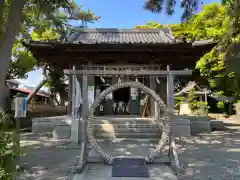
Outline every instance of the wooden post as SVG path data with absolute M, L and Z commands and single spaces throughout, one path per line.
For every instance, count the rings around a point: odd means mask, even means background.
M 69 89 L 69 91 L 71 90 L 71 109 L 70 107 L 71 111 L 70 113 L 72 121 L 71 132 L 71 141 L 74 143 L 79 143 L 79 139 L 78 136 L 79 138 L 78 132 L 79 134 L 79 125 L 78 125 L 79 123 L 78 118 L 77 120 L 75 112 L 76 100 L 76 75 L 73 75 L 68 79 L 71 80 L 71 89 Z M 75 70 L 75 66 L 74 65 L 73 70 Z
M 71 96 L 71 114 L 72 118 L 75 118 L 75 114 L 74 111 L 76 104 L 76 75 L 72 75 L 71 78 L 72 79 L 71 84 L 72 82 L 71 87 L 71 91 L 72 89 Z M 73 66 L 73 70 L 75 70 L 75 66 Z
M 167 71 L 169 72 L 167 76 L 167 104 L 169 112 L 169 116 L 170 120 L 172 120 L 174 111 L 174 78 L 172 74 L 170 72 L 170 68 L 171 67 L 167 66 Z M 171 152 L 172 148 L 171 150 L 172 142 L 172 134 L 170 134 L 169 139 L 169 145 L 170 149 L 169 147 L 168 155 L 171 161 Z
M 168 65 L 167 67 L 167 71 L 169 72 L 167 76 L 167 104 L 170 111 L 171 112 L 173 112 L 174 108 L 174 79 L 173 74 L 169 73 L 172 71 L 170 71 L 170 67 Z
M 87 120 L 88 112 L 89 108 L 88 101 L 88 79 L 87 75 L 83 75 L 82 86 L 82 91 L 83 103 L 82 114 L 82 118 L 83 120 Z
M 69 116 L 71 116 L 72 110 L 71 111 L 72 105 L 72 78 L 73 80 L 72 75 L 69 74 L 68 77 L 68 101 L 67 112 Z M 72 69 L 72 65 L 73 64 L 69 63 L 69 69 Z
M 87 143 L 86 126 L 86 121 L 88 117 L 89 106 L 88 103 L 88 80 L 87 75 L 83 75 L 82 80 L 82 99 L 83 97 L 82 104 L 82 111 L 81 126 L 81 130 L 79 134 L 81 139 L 81 150 L 78 167 L 80 172 L 81 170 L 82 172 L 85 162 L 86 164 L 87 158 Z

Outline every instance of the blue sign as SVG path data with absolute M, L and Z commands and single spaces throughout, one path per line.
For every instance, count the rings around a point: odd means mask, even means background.
M 27 109 L 27 98 L 25 97 L 16 97 L 15 102 L 15 114 L 14 116 L 15 118 L 26 117 Z

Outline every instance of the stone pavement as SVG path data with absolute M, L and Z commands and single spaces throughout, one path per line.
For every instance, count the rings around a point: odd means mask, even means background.
M 219 131 L 203 134 L 188 138 L 182 138 L 181 140 L 177 140 L 179 159 L 182 167 L 185 171 L 182 175 L 181 179 L 188 180 L 240 180 L 240 125 L 232 125 L 231 128 L 224 131 Z M 19 174 L 19 180 L 37 179 L 38 180 L 64 180 L 68 178 L 73 179 L 73 176 L 69 176 L 71 171 L 71 167 L 77 164 L 77 158 L 79 154 L 79 147 L 74 147 L 67 141 L 55 141 L 45 135 L 38 136 L 31 134 L 23 135 L 21 144 L 26 146 L 27 153 L 28 155 L 21 158 L 21 164 L 25 167 Z M 106 179 L 122 179 L 120 178 L 113 178 L 109 177 L 109 173 L 112 167 L 99 164 L 91 164 L 87 167 L 88 172 L 77 177 L 74 180 L 81 180 L 81 176 L 85 176 L 85 180 L 92 179 L 92 180 L 97 179 L 101 180 Z M 156 174 L 159 173 L 159 166 L 157 165 L 154 167 L 150 167 L 150 173 L 152 168 Z M 157 174 L 155 179 L 156 180 L 161 180 Z
M 177 180 L 177 178 L 174 174 L 173 170 L 169 167 L 168 166 L 161 163 L 162 164 L 155 164 L 147 165 L 149 172 L 150 178 L 129 177 L 113 177 L 111 176 L 112 170 L 112 166 L 108 165 L 94 164 L 88 164 L 84 173 L 76 175 L 75 176 L 73 179 L 74 180 L 120 180 L 140 180 L 138 179 L 147 180 Z

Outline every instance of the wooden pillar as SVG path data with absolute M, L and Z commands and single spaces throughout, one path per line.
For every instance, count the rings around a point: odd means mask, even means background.
M 88 117 L 89 106 L 88 99 L 88 79 L 87 75 L 83 75 L 82 84 L 82 99 L 83 97 L 82 106 L 82 120 L 83 122 L 87 122 L 86 121 Z M 86 141 L 86 123 L 84 123 L 84 124 L 81 129 L 81 133 L 78 134 L 81 134 L 81 141 Z
M 82 78 L 82 109 L 81 107 L 82 112 L 81 113 L 82 117 L 80 121 L 81 123 L 81 127 L 79 133 L 78 133 L 80 137 L 79 138 L 81 142 L 80 141 L 81 147 L 80 155 L 79 159 L 79 163 L 78 165 L 80 169 L 78 170 L 82 171 L 85 163 L 87 162 L 87 142 L 88 144 L 87 137 L 87 133 L 86 131 L 87 125 L 86 121 L 88 117 L 89 106 L 88 101 L 88 79 L 87 75 L 83 75 Z
M 71 90 L 72 90 L 71 99 L 71 115 L 72 119 L 71 134 L 71 141 L 74 143 L 79 143 L 80 139 L 80 137 L 79 133 L 81 125 L 79 119 L 79 115 L 78 111 L 79 107 L 79 103 L 80 99 L 79 94 L 81 90 L 81 88 L 78 80 L 76 76 L 77 75 L 72 75 L 71 79 L 72 79 L 71 83 L 72 87 Z M 73 70 L 75 70 L 75 66 L 74 65 Z
M 72 109 L 72 79 L 73 81 L 72 75 L 68 75 L 68 103 L 67 112 L 70 117 L 71 115 L 72 111 L 71 107 Z M 68 67 L 70 69 L 74 68 L 73 67 L 72 63 L 70 60 Z
M 68 108 L 67 112 L 68 110 L 68 115 L 71 116 L 71 114 L 72 110 L 71 112 L 72 104 L 72 75 L 68 75 Z
M 167 67 L 167 71 L 169 72 L 167 76 L 167 104 L 170 111 L 171 112 L 173 112 L 174 108 L 174 79 L 173 74 L 170 73 L 170 69 L 168 65 Z

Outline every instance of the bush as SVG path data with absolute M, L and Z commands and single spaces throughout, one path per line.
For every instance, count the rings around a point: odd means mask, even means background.
M 0 114 L 0 179 L 7 180 L 13 180 L 16 172 L 16 160 L 18 156 L 19 158 L 20 152 L 19 154 L 20 150 L 16 142 L 20 140 L 16 138 L 18 134 L 16 134 L 16 132 L 10 128 L 13 123 L 12 118 L 13 118 L 12 114 L 9 114 L 5 112 L 1 111 Z

